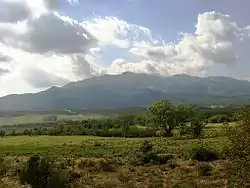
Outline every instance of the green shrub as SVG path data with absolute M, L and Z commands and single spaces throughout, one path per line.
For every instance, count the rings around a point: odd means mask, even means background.
M 153 146 L 152 142 L 151 142 L 147 140 L 145 140 L 145 142 L 144 140 L 140 146 L 140 152 L 145 153 L 152 151 L 153 147 Z
M 180 165 L 174 160 L 169 160 L 167 164 L 167 167 L 173 169 L 174 169 Z
M 189 153 L 190 157 L 192 160 L 203 161 L 211 161 L 218 160 L 219 158 L 219 157 L 218 153 L 214 150 L 209 148 L 205 148 L 204 146 L 200 146 L 200 147 L 193 148 Z
M 10 163 L 9 165 L 8 163 L 4 158 L 0 158 L 0 175 L 3 176 L 1 175 L 6 175 L 6 174 L 8 171 L 10 167 Z
M 48 159 L 46 158 L 42 158 L 38 156 L 33 156 L 29 158 L 27 162 L 24 166 L 20 174 L 19 179 L 20 177 L 20 182 L 23 184 L 27 183 L 27 184 L 31 185 L 32 188 L 52 188 L 56 187 L 65 188 L 70 187 L 70 183 L 76 181 L 79 177 L 80 179 L 79 175 L 71 171 L 66 169 L 62 169 L 60 165 L 54 163 Z
M 103 145 L 99 142 L 95 141 L 94 144 L 95 147 L 98 147 Z
M 144 161 L 142 162 L 146 164 L 148 163 L 160 165 L 163 164 L 167 164 L 167 162 L 171 159 L 173 159 L 173 156 L 168 154 L 159 154 L 155 152 L 150 152 L 144 155 L 142 161 Z
M 87 168 L 88 168 L 92 171 L 99 171 L 112 172 L 116 171 L 118 167 L 118 163 L 117 161 L 112 159 L 98 158 L 82 158 L 78 163 L 78 167 L 82 169 Z
M 237 113 L 235 117 L 237 121 L 236 122 L 236 126 L 232 127 L 230 126 L 226 127 L 225 133 L 226 132 L 228 136 L 228 140 L 226 150 L 226 157 L 229 161 L 229 164 L 227 169 L 227 173 L 229 181 L 229 185 L 232 187 L 250 187 L 250 131 L 250 110 L 249 106 L 243 108 Z
M 208 118 L 208 123 L 225 123 L 233 121 L 232 120 L 232 118 L 228 115 L 215 115 Z
M 200 164 L 199 164 L 197 168 L 198 174 L 198 175 L 203 176 L 210 176 L 211 174 L 212 169 L 213 169 L 211 165 L 204 163 Z
M 202 119 L 200 118 L 202 117 L 197 117 L 193 119 L 192 120 L 190 124 L 190 129 L 189 127 L 191 135 L 195 138 L 198 138 L 202 136 L 204 132 L 204 129 L 206 125 Z

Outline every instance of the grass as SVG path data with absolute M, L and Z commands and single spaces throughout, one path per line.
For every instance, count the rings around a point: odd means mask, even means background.
M 89 136 L 37 136 L 33 137 L 27 136 L 17 136 L 15 137 L 5 137 L 0 139 L 0 156 L 10 159 L 19 160 L 26 160 L 28 156 L 39 153 L 41 155 L 47 155 L 51 157 L 55 157 L 57 161 L 63 160 L 66 161 L 76 161 L 69 167 L 82 176 L 75 186 L 80 188 L 105 187 L 115 187 L 120 188 L 124 187 L 133 188 L 139 187 L 143 188 L 160 187 L 158 188 L 171 187 L 184 187 L 188 188 L 199 187 L 211 188 L 216 187 L 224 187 L 225 181 L 225 173 L 220 166 L 225 162 L 221 161 L 216 161 L 211 164 L 216 168 L 207 176 L 202 175 L 198 172 L 199 162 L 191 162 L 183 157 L 190 149 L 203 142 L 213 148 L 221 148 L 227 140 L 225 137 L 206 138 L 201 140 L 197 139 L 154 138 L 104 138 Z M 141 143 L 146 140 L 153 142 L 153 147 L 155 151 L 159 151 L 164 154 L 174 154 L 175 158 L 166 165 L 155 165 L 135 166 L 130 164 L 131 159 L 136 155 Z M 20 188 L 21 186 L 15 176 L 8 176 L 0 182 L 0 187 L 15 187 Z M 106 159 L 115 159 L 117 162 L 109 164 Z M 15 162 L 9 164 L 12 166 Z M 12 171 L 15 167 L 11 167 Z
M 26 116 L 7 117 L 0 117 L 0 124 L 1 126 L 6 125 L 10 125 L 23 124 L 38 123 L 42 123 L 43 121 L 43 116 L 33 115 L 28 115 Z
M 176 155 L 183 155 L 191 148 L 197 145 L 202 141 L 208 145 L 219 150 L 226 141 L 226 138 L 224 137 L 209 138 L 200 140 L 198 139 L 188 139 L 177 140 L 173 138 L 105 138 L 86 136 L 36 136 L 32 137 L 28 136 L 16 136 L 12 137 L 5 137 L 0 139 L 0 155 L 3 156 L 10 155 L 14 156 L 21 155 L 28 155 L 38 153 L 42 154 L 72 156 L 82 157 L 83 156 L 111 157 L 119 158 L 125 161 L 129 160 L 129 157 L 139 148 L 141 143 L 145 140 L 150 140 L 153 144 L 155 149 L 163 152 L 167 152 Z
M 225 174 L 224 165 L 227 161 L 221 160 L 205 163 L 213 168 L 206 173 L 207 169 L 202 167 L 205 173 L 200 172 L 202 163 L 195 161 L 191 161 L 185 156 L 191 149 L 201 144 L 205 145 L 220 152 L 227 141 L 227 137 L 219 136 L 222 130 L 222 124 L 209 124 L 205 130 L 206 138 L 196 139 L 191 139 L 174 137 L 168 138 L 161 137 L 155 138 L 106 138 L 90 136 L 11 136 L 0 138 L 0 157 L 11 159 L 26 160 L 28 156 L 36 154 L 53 157 L 57 160 L 71 161 L 70 168 L 82 175 L 76 187 L 82 188 L 83 187 L 126 187 L 130 188 L 137 187 L 144 187 L 148 188 L 155 187 L 182 187 L 187 188 L 200 187 L 204 188 L 225 187 Z M 154 151 L 158 151 L 162 154 L 170 154 L 174 156 L 166 165 L 154 165 L 148 164 L 135 167 L 130 161 L 136 156 L 141 145 L 146 140 L 152 142 Z M 0 187 L 21 187 L 16 176 L 7 176 L 0 181 Z M 118 163 L 105 164 L 107 159 L 114 160 Z M 107 165 L 112 165 L 112 170 L 109 171 Z M 138 125 L 137 128 L 145 128 Z
M 4 117 L 0 117 L 0 126 L 4 126 L 9 125 L 9 126 L 14 125 L 28 124 L 37 123 L 43 123 L 44 121 L 44 117 L 49 116 L 51 115 L 24 115 L 22 116 L 18 116 L 10 117 L 8 116 Z M 77 121 L 86 119 L 91 118 L 100 118 L 104 117 L 103 115 L 99 114 L 79 114 L 75 115 L 56 115 L 58 118 L 58 120 L 70 120 Z

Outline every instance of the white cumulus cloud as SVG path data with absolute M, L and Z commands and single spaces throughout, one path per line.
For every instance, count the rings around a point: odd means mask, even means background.
M 113 66 L 120 66 L 121 69 L 117 68 L 115 70 L 122 70 L 128 66 L 130 70 L 136 68 L 140 64 L 145 68 L 145 63 L 156 68 L 160 66 L 162 71 L 156 72 L 165 75 L 169 75 L 184 73 L 195 74 L 206 73 L 207 69 L 218 64 L 223 64 L 227 66 L 236 65 L 240 60 L 240 48 L 243 44 L 243 40 L 249 40 L 248 36 L 249 34 L 246 28 L 239 28 L 236 23 L 231 20 L 230 16 L 214 12 L 209 12 L 198 15 L 196 29 L 194 34 L 183 33 L 177 43 L 164 44 L 164 42 L 160 45 L 155 45 L 148 42 L 140 42 L 135 43 L 130 50 L 130 52 L 138 56 L 142 56 L 144 60 L 140 62 L 128 62 L 118 63 L 115 61 Z
M 166 76 L 183 73 L 195 75 L 224 75 L 228 76 L 250 78 L 248 71 L 250 67 L 248 63 L 249 57 L 250 26 L 239 27 L 230 16 L 215 12 L 206 12 L 198 15 L 194 33 L 181 33 L 178 41 L 173 43 L 167 43 L 160 37 L 155 36 L 153 31 L 140 25 L 133 24 L 115 17 L 96 17 L 79 21 L 67 16 L 63 16 L 57 12 L 60 7 L 61 0 L 1 0 L 0 7 L 0 96 L 12 93 L 35 92 L 56 85 L 63 85 L 70 82 L 106 73 L 118 74 L 129 71 L 139 73 L 156 74 Z M 79 1 L 72 0 L 64 0 L 70 4 L 78 5 Z

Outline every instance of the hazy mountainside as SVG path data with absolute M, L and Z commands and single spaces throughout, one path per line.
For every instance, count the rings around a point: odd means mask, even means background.
M 204 78 L 198 77 L 194 77 L 187 75 L 177 75 L 170 77 L 163 77 L 143 74 L 126 73 L 119 75 L 106 75 L 95 77 L 89 79 L 68 84 L 62 87 L 53 87 L 45 91 L 34 94 L 11 95 L 0 98 L 0 111 L 23 110 L 49 110 L 74 109 L 121 108 L 135 106 L 144 106 L 149 104 L 156 100 L 163 99 L 168 99 L 177 102 L 215 101 L 248 101 L 250 98 L 250 82 L 224 77 L 208 77 Z

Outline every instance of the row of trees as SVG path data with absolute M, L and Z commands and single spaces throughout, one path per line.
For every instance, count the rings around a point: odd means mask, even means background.
M 154 103 L 147 108 L 146 112 L 141 114 L 137 114 L 130 112 L 124 112 L 117 116 L 108 118 L 100 119 L 91 119 L 80 121 L 69 121 L 59 122 L 52 127 L 43 127 L 31 129 L 27 129 L 23 132 L 18 134 L 14 131 L 9 134 L 13 136 L 18 135 L 80 135 L 90 135 L 112 137 L 110 136 L 123 137 L 142 137 L 163 136 L 168 137 L 173 136 L 174 130 L 178 130 L 180 136 L 188 135 L 192 135 L 194 137 L 199 137 L 202 135 L 204 128 L 206 124 L 203 116 L 195 107 L 186 105 L 180 105 L 176 106 L 172 104 L 166 100 L 162 100 Z M 0 132 L 1 136 L 5 135 L 4 131 Z

